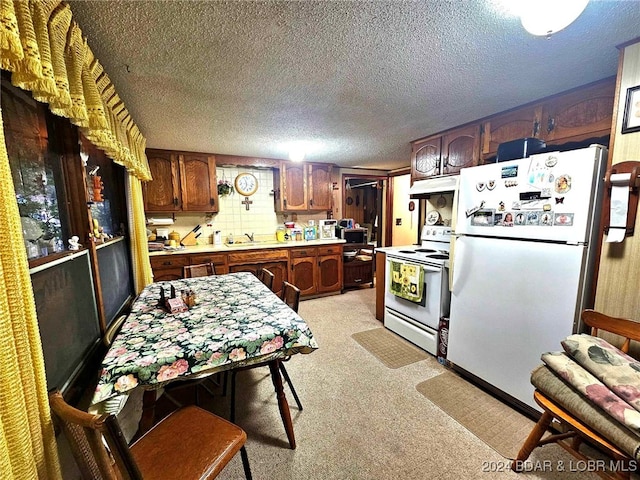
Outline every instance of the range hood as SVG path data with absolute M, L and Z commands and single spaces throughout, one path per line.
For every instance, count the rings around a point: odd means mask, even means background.
M 410 188 L 409 193 L 411 198 L 422 198 L 430 196 L 432 194 L 450 192 L 454 192 L 457 188 L 459 175 L 450 175 L 415 181 Z

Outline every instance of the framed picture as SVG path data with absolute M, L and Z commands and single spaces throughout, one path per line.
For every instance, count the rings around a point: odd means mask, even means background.
M 622 134 L 640 131 L 640 85 L 626 89 L 627 93 L 623 119 L 622 130 Z

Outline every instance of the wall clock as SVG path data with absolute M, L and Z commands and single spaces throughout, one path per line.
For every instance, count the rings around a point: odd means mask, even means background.
M 234 183 L 235 188 L 238 193 L 243 196 L 251 196 L 256 192 L 258 187 L 258 183 L 256 178 L 253 174 L 249 173 L 241 173 L 236 176 Z

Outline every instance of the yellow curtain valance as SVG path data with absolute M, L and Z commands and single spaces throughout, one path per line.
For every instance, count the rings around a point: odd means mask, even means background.
M 135 124 L 101 65 L 87 44 L 80 28 L 73 19 L 70 6 L 59 0 L 0 0 L 0 68 L 12 72 L 12 83 L 19 88 L 31 91 L 35 99 L 49 104 L 50 110 L 57 115 L 65 117 L 80 128 L 87 138 L 117 163 L 124 166 L 130 173 L 142 181 L 152 180 L 145 152 L 146 141 Z

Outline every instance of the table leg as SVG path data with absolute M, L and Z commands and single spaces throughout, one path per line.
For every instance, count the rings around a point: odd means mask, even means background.
M 143 409 L 141 418 L 139 424 L 138 435 L 142 435 L 151 429 L 153 426 L 155 418 L 156 390 L 145 390 L 143 396 Z
M 288 403 L 283 389 L 283 385 L 279 370 L 279 366 L 280 360 L 275 360 L 269 363 L 270 371 L 278 402 L 278 404 L 281 416 L 286 432 L 291 449 L 295 449 L 296 447 L 295 437 Z

